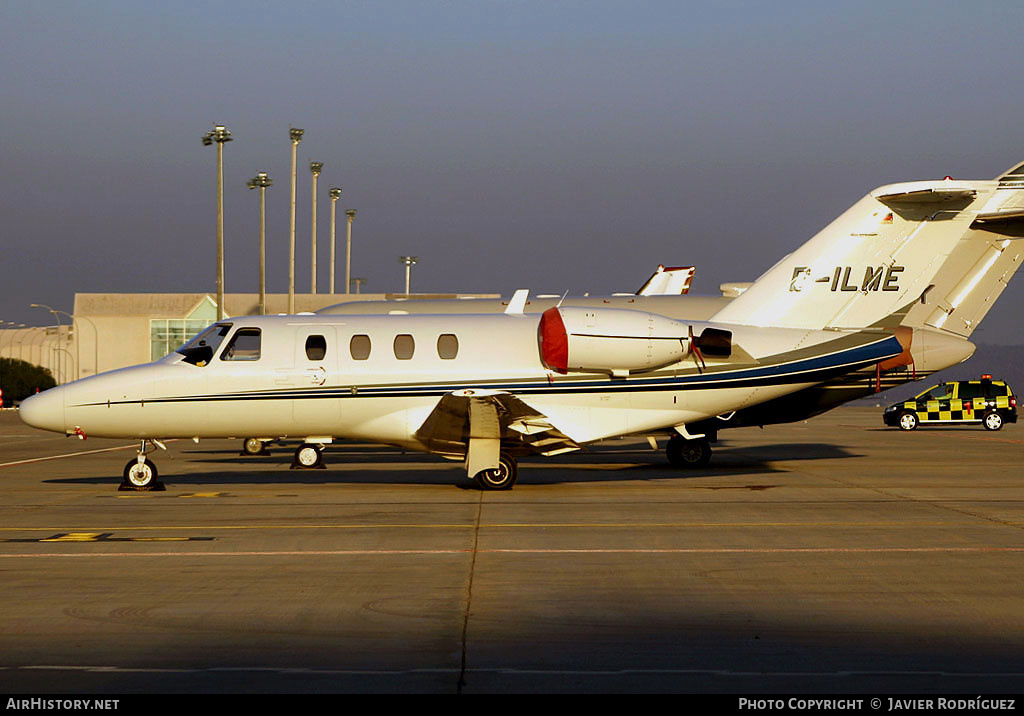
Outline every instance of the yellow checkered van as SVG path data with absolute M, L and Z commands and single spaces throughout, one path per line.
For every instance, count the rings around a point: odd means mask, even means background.
M 916 429 L 920 425 L 963 424 L 980 424 L 987 430 L 1000 430 L 1004 424 L 1017 422 L 1016 398 L 1008 384 L 985 374 L 979 380 L 953 381 L 941 383 L 921 393 L 912 399 L 889 406 L 884 411 L 883 418 L 885 425 L 908 431 Z

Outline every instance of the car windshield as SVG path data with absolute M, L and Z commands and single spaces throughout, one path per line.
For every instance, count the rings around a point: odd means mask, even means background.
M 215 352 L 233 325 L 229 323 L 219 323 L 211 326 L 180 348 L 176 352 L 185 356 L 183 361 L 200 367 L 207 365 L 212 359 Z

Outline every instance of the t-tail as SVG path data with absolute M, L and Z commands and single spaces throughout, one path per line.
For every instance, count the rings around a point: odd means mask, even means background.
M 902 325 L 966 339 L 982 320 L 1020 266 L 1024 253 L 1024 163 L 991 181 L 940 180 L 893 184 L 873 190 L 792 254 L 783 258 L 715 316 L 714 322 L 841 331 Z

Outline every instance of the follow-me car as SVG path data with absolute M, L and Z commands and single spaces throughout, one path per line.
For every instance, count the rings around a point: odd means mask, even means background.
M 965 424 L 980 424 L 987 430 L 993 431 L 1000 430 L 1004 423 L 1017 423 L 1017 399 L 1009 385 L 1000 380 L 993 380 L 992 375 L 986 374 L 977 380 L 943 382 L 920 393 L 912 399 L 894 404 L 884 409 L 883 420 L 886 425 L 907 431 L 916 429 L 920 425 Z
M 157 479 L 145 448 L 165 438 L 276 436 L 302 439 L 295 462 L 314 465 L 322 459 L 319 447 L 337 437 L 399 445 L 464 461 L 467 475 L 485 489 L 509 489 L 517 478 L 517 458 L 527 454 L 552 455 L 616 435 L 669 433 L 668 456 L 674 464 L 706 465 L 714 437 L 721 428 L 804 418 L 872 390 L 921 377 L 966 359 L 974 350 L 967 339 L 1020 265 L 1024 188 L 1024 164 L 994 181 L 955 182 L 950 180 L 891 185 L 873 191 L 710 317 L 686 316 L 687 297 L 659 297 L 659 311 L 645 310 L 643 303 L 590 306 L 552 305 L 539 314 L 527 311 L 526 293 L 520 291 L 503 313 L 444 314 L 254 316 L 222 320 L 178 351 L 156 362 L 86 378 L 37 395 L 23 403 L 21 416 L 28 424 L 57 432 L 141 439 L 140 454 L 125 467 L 125 480 L 142 487 Z

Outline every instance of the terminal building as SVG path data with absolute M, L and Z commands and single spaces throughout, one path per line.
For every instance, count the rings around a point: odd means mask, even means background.
M 156 360 L 175 350 L 218 319 L 215 297 L 205 293 L 147 294 L 77 293 L 71 317 L 58 310 L 54 318 L 66 317 L 64 321 L 52 326 L 0 329 L 0 357 L 20 359 L 48 369 L 59 384 L 115 369 Z M 296 313 L 310 313 L 340 303 L 354 301 L 447 298 L 496 298 L 499 294 L 295 294 Z M 259 315 L 259 294 L 247 294 L 224 294 L 226 316 Z M 266 294 L 267 314 L 287 313 L 289 294 Z

